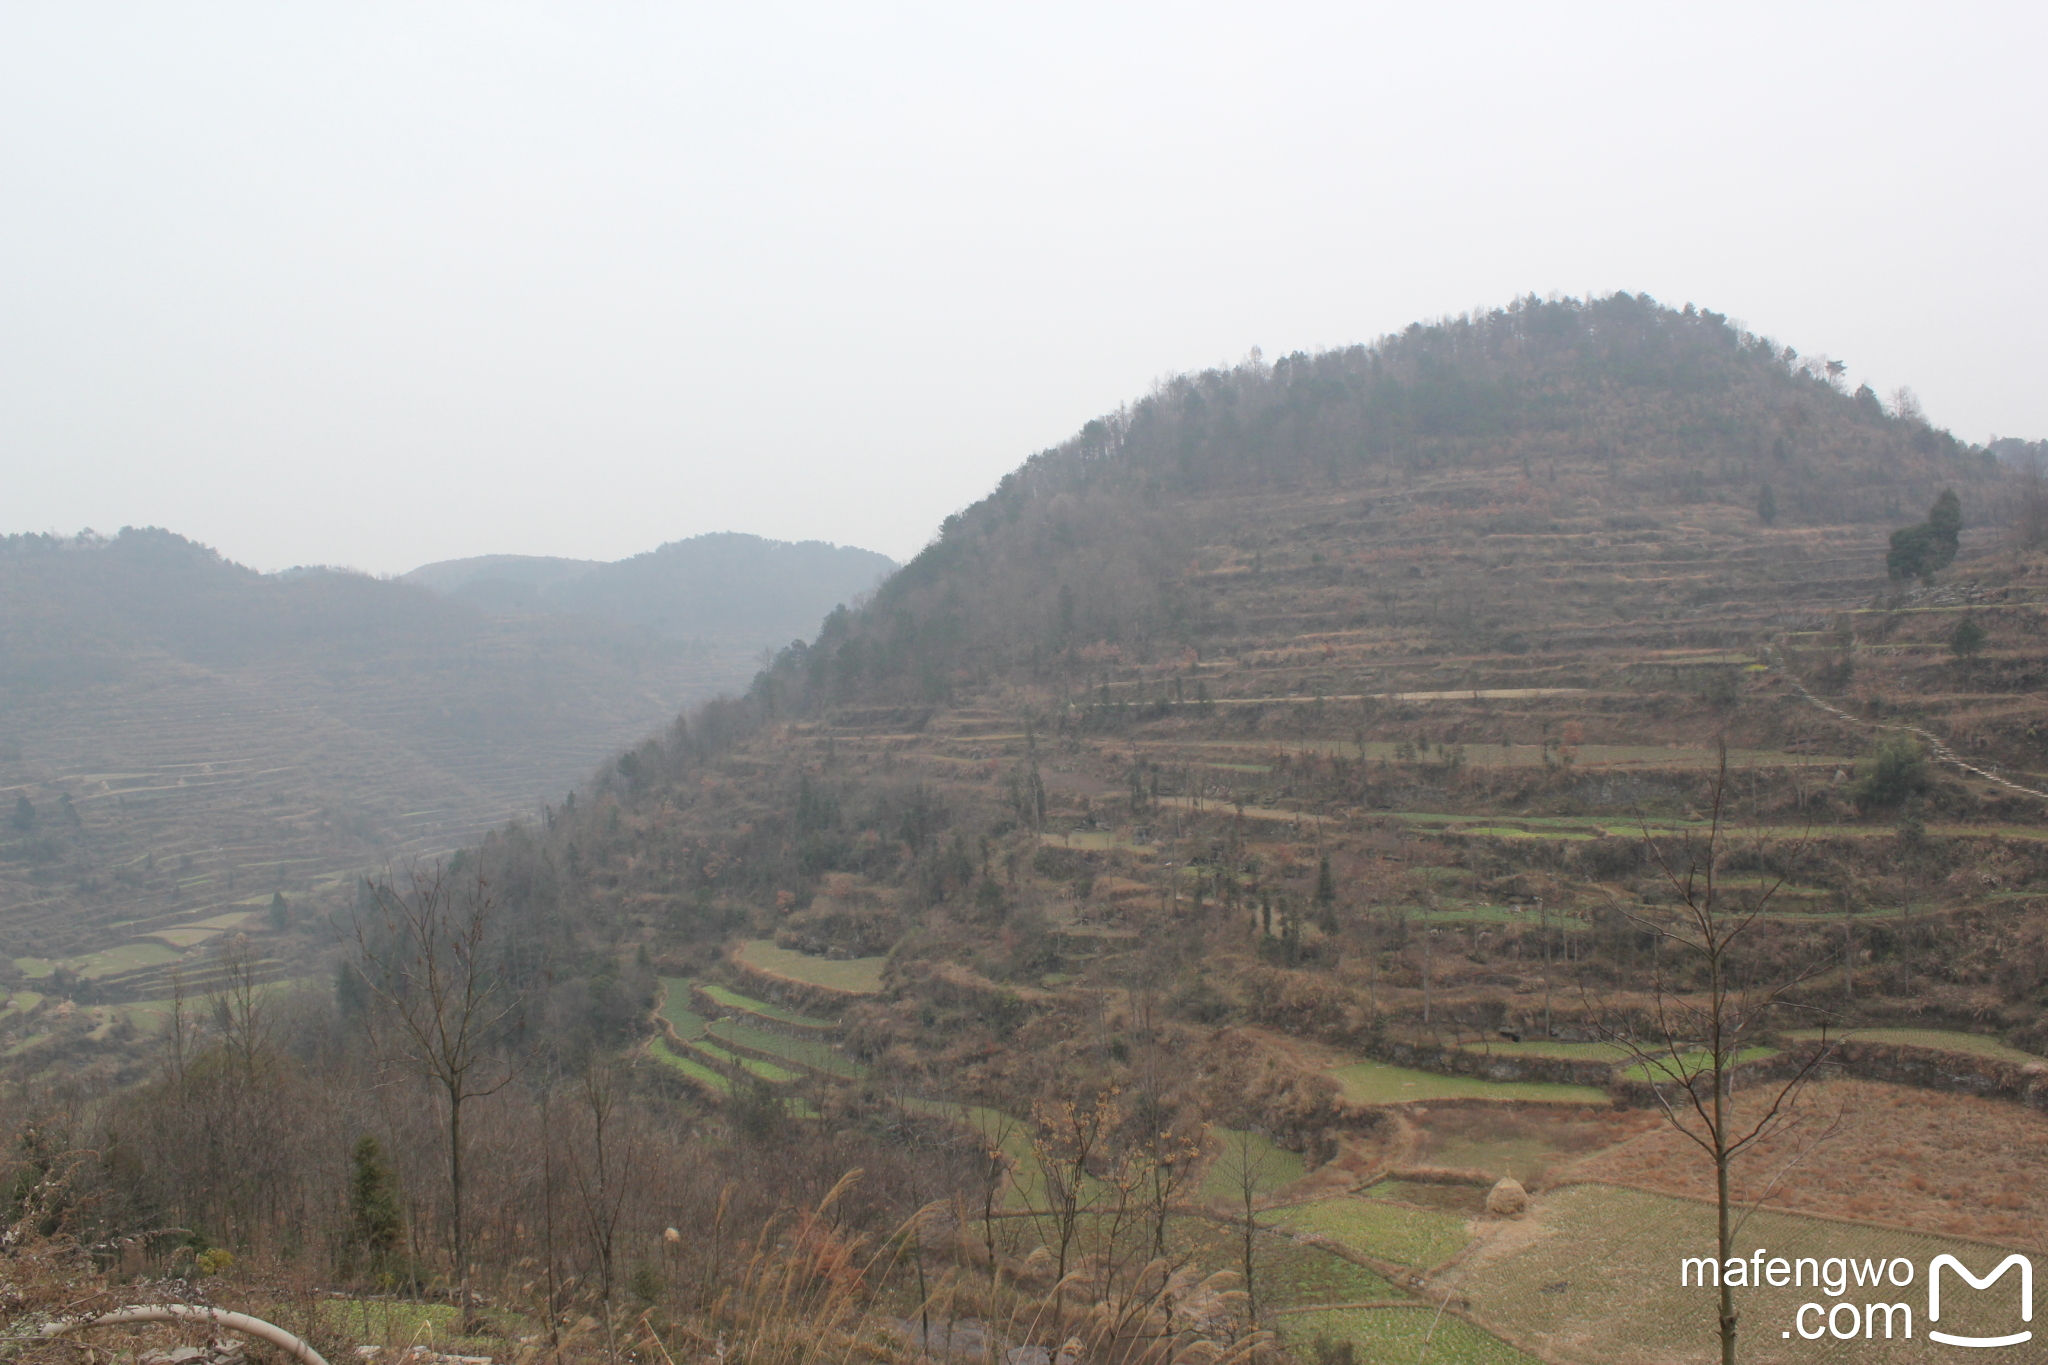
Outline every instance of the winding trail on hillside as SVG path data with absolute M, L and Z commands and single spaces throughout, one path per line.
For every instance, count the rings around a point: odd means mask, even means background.
M 1869 731 L 1898 730 L 1917 735 L 1925 740 L 1935 758 L 1961 770 L 2016 792 L 2048 800 L 2048 792 L 2025 786 L 1970 763 L 1953 752 L 1939 736 L 1918 727 L 1904 724 L 1882 724 L 1861 720 L 1814 696 L 1791 672 L 1779 665 L 1774 652 L 1769 657 L 1769 666 L 1773 672 L 1784 678 L 1806 702 L 1837 718 Z

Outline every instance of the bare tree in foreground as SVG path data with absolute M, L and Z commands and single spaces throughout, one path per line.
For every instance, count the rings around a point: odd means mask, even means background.
M 1632 1069 L 1650 1081 L 1656 1103 L 1669 1123 L 1699 1147 L 1715 1166 L 1718 1260 L 1723 1267 L 1734 1254 L 1733 1244 L 1738 1228 L 1729 1174 L 1736 1158 L 1791 1122 L 1798 1097 L 1830 1051 L 1824 1024 L 1820 1044 L 1746 1105 L 1753 1119 L 1735 1114 L 1731 1083 L 1735 1068 L 1784 1011 L 1813 1008 L 1794 1004 L 1788 996 L 1820 971 L 1820 962 L 1759 981 L 1756 965 L 1743 960 L 1740 949 L 1788 878 L 1784 870 L 1747 892 L 1726 888 L 1721 875 L 1728 852 L 1727 755 L 1724 740 L 1710 792 L 1710 813 L 1704 835 L 1677 831 L 1661 845 L 1644 822 L 1641 835 L 1655 867 L 1679 902 L 1674 926 L 1624 908 L 1623 917 L 1668 944 L 1654 954 L 1648 1036 L 1610 1016 L 1600 1031 L 1635 1063 Z M 1718 1322 L 1722 1365 L 1736 1365 L 1737 1317 L 1727 1280 L 1719 1276 Z M 1665 973 L 1666 953 L 1674 950 L 1699 986 L 1687 991 Z
M 1273 1159 L 1271 1146 L 1248 1128 L 1226 1131 L 1223 1150 L 1218 1160 L 1218 1171 L 1227 1184 L 1232 1200 L 1235 1227 L 1240 1243 L 1240 1266 L 1249 1322 L 1255 1329 L 1258 1322 L 1258 1303 L 1255 1276 L 1256 1262 L 1257 1204 L 1269 1181 Z
M 570 1171 L 590 1242 L 597 1255 L 600 1298 L 609 1359 L 615 1362 L 619 1358 L 613 1308 L 617 1284 L 617 1253 L 620 1225 L 632 1186 L 630 1175 L 640 1159 L 639 1129 L 630 1112 L 621 1112 L 621 1087 L 610 1058 L 595 1053 L 586 1060 L 578 1084 L 578 1098 L 588 1120 L 589 1142 L 582 1151 L 573 1142 L 568 1149 Z
M 451 1251 L 455 1262 L 460 1321 L 466 1330 L 472 1309 L 465 1200 L 464 1107 L 501 1089 L 516 1075 L 516 1066 L 493 1048 L 495 1034 L 515 1006 L 484 960 L 497 904 L 481 870 L 458 888 L 437 864 L 430 869 L 413 866 L 403 892 L 388 884 L 373 887 L 371 911 L 356 922 L 356 964 L 380 1008 L 369 1011 L 371 1034 L 382 1051 L 430 1082 L 446 1102 L 445 1135 L 451 1206 Z

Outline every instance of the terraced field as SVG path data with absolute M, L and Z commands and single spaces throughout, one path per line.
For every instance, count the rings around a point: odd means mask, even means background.
M 697 1056 L 729 1073 L 735 1068 L 776 1086 L 788 1086 L 799 1079 L 803 1072 L 723 1046 L 709 1035 L 688 1041 L 687 1047 Z
M 1406 1293 L 1370 1269 L 1323 1249 L 1268 1230 L 1254 1235 L 1253 1274 L 1262 1310 L 1281 1311 L 1312 1305 L 1406 1300 Z M 1236 1269 L 1242 1265 L 1242 1228 L 1201 1218 L 1182 1217 L 1171 1220 L 1169 1234 L 1170 1252 L 1210 1269 Z
M 687 1050 L 679 1053 L 663 1040 L 656 1039 L 647 1046 L 649 1055 L 713 1094 L 725 1095 L 731 1092 L 732 1080 L 728 1074 L 715 1070 Z
M 1712 1352 L 1714 1292 L 1681 1282 L 1681 1257 L 1713 1254 L 1714 1216 L 1712 1205 L 1598 1184 L 1570 1185 L 1537 1198 L 1522 1219 L 1485 1218 L 1479 1189 L 1386 1181 L 1361 1196 L 1322 1198 L 1273 1210 L 1262 1219 L 1276 1229 L 1328 1239 L 1369 1257 L 1438 1272 L 1418 1302 L 1393 1285 L 1350 1285 L 1361 1298 L 1349 1301 L 1277 1287 L 1270 1306 L 1284 1342 L 1312 1355 L 1316 1341 L 1350 1341 L 1364 1361 L 1426 1356 L 1523 1365 L 1539 1358 L 1590 1362 L 1594 1365 L 1649 1365 Z M 1800 1262 L 1801 1284 L 1741 1290 L 1744 1358 L 1765 1362 L 1926 1359 L 1926 1269 L 1936 1255 L 1953 1254 L 1981 1274 L 2008 1250 L 1879 1227 L 1760 1210 L 1745 1217 L 1740 1251 Z M 2019 1317 L 2014 1285 L 1971 1294 L 1952 1276 L 1939 1327 L 1966 1335 L 2003 1335 Z M 1836 1325 L 1871 1302 L 1905 1304 L 1914 1332 L 1886 1340 L 1881 1313 L 1867 1335 L 1848 1342 L 1824 1331 L 1825 1313 L 1837 1309 Z M 1857 1274 L 1883 1276 L 1876 1288 L 1856 1283 Z M 1438 1312 L 1438 1299 L 1457 1302 L 1458 1312 Z M 1820 1303 L 1801 1320 L 1800 1304 Z M 1824 1270 L 1830 1256 L 1849 1263 Z
M 866 1068 L 850 1060 L 826 1043 L 814 1039 L 794 1038 L 739 1022 L 721 1019 L 708 1021 L 705 1032 L 708 1037 L 735 1050 L 764 1055 L 786 1065 L 821 1074 L 846 1079 L 857 1079 L 866 1075 Z
M 1498 1039 L 1460 1045 L 1461 1050 L 1488 1057 L 1519 1058 L 1537 1058 L 1618 1064 L 1630 1056 L 1625 1049 L 1616 1044 L 1603 1042 L 1573 1042 L 1550 1039 L 1528 1039 L 1516 1040 Z
M 1315 1358 L 1317 1342 L 1349 1342 L 1361 1362 L 1399 1361 L 1436 1362 L 1440 1365 L 1540 1365 L 1537 1360 L 1458 1317 L 1425 1303 L 1402 1306 L 1320 1309 L 1281 1315 L 1274 1323 L 1282 1340 L 1298 1358 Z
M 1679 1053 L 1676 1057 L 1659 1056 L 1640 1061 L 1623 1068 L 1618 1074 L 1629 1080 L 1660 1084 L 1685 1080 L 1711 1065 L 1711 1054 L 1700 1052 Z M 1729 1064 L 1734 1067 L 1765 1060 L 1778 1055 L 1778 1049 L 1762 1046 L 1740 1049 L 1729 1058 Z
M 1469 1361 L 1479 1365 L 1529 1365 L 1531 1358 L 1362 1265 L 1303 1238 L 1325 1239 L 1364 1257 L 1423 1270 L 1453 1257 L 1468 1244 L 1467 1217 L 1393 1200 L 1411 1191 L 1394 1187 L 1376 1200 L 1343 1195 L 1284 1206 L 1259 1216 L 1263 1227 L 1254 1240 L 1254 1281 L 1262 1317 L 1298 1359 L 1314 1359 L 1335 1343 L 1350 1342 L 1360 1362 L 1412 1358 Z M 1179 1219 L 1174 1243 L 1205 1266 L 1237 1269 L 1242 1257 L 1241 1230 L 1221 1221 L 1203 1225 Z
M 790 1087 L 810 1076 L 854 1081 L 867 1075 L 867 1069 L 834 1048 L 826 1037 L 837 1026 L 754 998 L 720 985 L 701 983 L 685 978 L 663 978 L 665 996 L 660 1015 L 673 1031 L 674 1044 L 667 1049 L 671 1060 L 689 1060 L 700 1068 L 714 1068 L 721 1077 L 738 1069 L 778 1087 Z M 692 1001 L 707 1006 L 703 1011 L 691 1008 Z
M 1381 816 L 1432 834 L 1561 839 L 1617 838 L 1641 839 L 1645 825 L 1613 818 L 1573 817 L 1538 818 L 1507 814 L 1487 815 L 1398 812 Z M 1753 826 L 1731 825 L 1723 830 L 1729 842 L 1751 844 L 1778 841 L 1812 842 L 1816 840 L 1890 838 L 1895 832 L 1889 825 L 1810 824 Z M 1930 824 L 1927 832 L 1944 838 L 2033 839 L 2048 837 L 2048 832 L 2034 825 Z M 1652 836 L 1703 832 L 1709 828 L 1707 821 L 1658 819 L 1647 823 Z M 1827 760 L 1837 768 L 1853 761 L 1846 757 Z
M 1500 1081 L 1417 1070 L 1369 1060 L 1336 1067 L 1329 1072 L 1346 1099 L 1358 1104 L 1377 1105 L 1457 1099 L 1477 1099 L 1605 1106 L 1611 1102 L 1606 1092 L 1595 1087 L 1544 1082 Z
M 1471 1361 L 1479 1365 L 1526 1365 L 1529 1359 L 1455 1315 L 1440 1315 L 1435 1307 L 1372 1269 L 1326 1247 L 1302 1239 L 1301 1232 L 1361 1231 L 1359 1222 L 1329 1217 L 1282 1219 L 1276 1214 L 1255 1232 L 1252 1243 L 1252 1284 L 1261 1318 L 1299 1358 L 1314 1359 L 1316 1339 L 1353 1342 L 1360 1362 L 1390 1359 L 1386 1351 L 1429 1348 L 1429 1357 Z M 1383 1260 L 1399 1260 L 1387 1251 L 1443 1256 L 1463 1244 L 1463 1221 L 1422 1210 L 1384 1204 L 1370 1230 L 1374 1243 L 1359 1250 Z M 1173 1263 L 1242 1274 L 1244 1252 L 1243 1229 L 1228 1219 L 1175 1215 L 1167 1221 L 1167 1256 Z M 1114 1224 L 1106 1215 L 1083 1215 L 1078 1227 L 1077 1251 L 1127 1264 L 1141 1263 L 1149 1254 L 1150 1228 L 1142 1218 L 1115 1224 L 1116 1248 L 1103 1244 Z M 1051 1226 L 1030 1218 L 1012 1217 L 999 1221 L 995 1236 L 1004 1255 L 1022 1256 L 1053 1232 Z M 1390 1228 L 1400 1231 L 1394 1239 L 1383 1235 Z
M 848 995 L 867 995 L 880 992 L 882 969 L 887 959 L 879 956 L 838 960 L 812 956 L 780 947 L 768 940 L 750 940 L 741 945 L 736 960 L 743 966 L 764 976 Z
M 833 1021 L 805 1015 L 775 1004 L 758 1000 L 715 983 L 694 983 L 693 988 L 717 1008 L 736 1012 L 774 1023 L 817 1032 L 829 1032 L 839 1027 Z
M 1829 1031 L 1825 1036 L 1834 1043 L 1856 1042 L 1917 1048 L 1985 1058 L 2020 1066 L 2048 1065 L 2048 1058 L 2009 1046 L 1992 1037 L 1949 1030 L 1897 1028 L 1855 1028 Z M 1823 1036 L 1821 1029 L 1789 1031 L 1784 1037 L 1798 1041 L 1815 1041 Z
M 1708 1357 L 1714 1349 L 1714 1290 L 1680 1286 L 1682 1256 L 1713 1255 L 1713 1206 L 1601 1185 L 1574 1185 L 1537 1199 L 1525 1223 L 1494 1223 L 1494 1242 L 1483 1244 L 1442 1283 L 1471 1301 L 1474 1315 L 1547 1356 L 1612 1365 Z M 1827 1361 L 1925 1361 L 1929 1357 L 1926 1270 L 1933 1257 L 1947 1252 L 1983 1274 L 2005 1253 L 1977 1244 L 1761 1210 L 1746 1217 L 1739 1245 L 1744 1257 L 1760 1247 L 1771 1257 L 1886 1261 L 1904 1257 L 1914 1270 L 1911 1284 L 1858 1288 L 1851 1282 L 1839 1296 L 1812 1285 L 1739 1290 L 1742 1359 L 1762 1362 Z M 1914 1335 L 1887 1340 L 1881 1326 L 1867 1339 L 1800 1338 L 1795 1317 L 1801 1304 L 1816 1301 L 1828 1312 L 1838 1303 L 1899 1302 L 1912 1308 Z M 1958 1334 L 2001 1335 L 2014 1329 L 2016 1293 L 2010 1279 L 1990 1292 L 1967 1292 L 1951 1277 L 1944 1294 L 1939 1329 Z
M 1262 1215 L 1262 1221 L 1280 1229 L 1327 1238 L 1377 1260 L 1425 1270 L 1441 1265 L 1462 1249 L 1469 1239 L 1465 1217 L 1389 1200 L 1342 1195 L 1283 1206 Z
M 1367 760 L 1371 762 L 1413 761 L 1417 756 L 1413 743 L 1369 739 L 1364 745 L 1345 740 L 1286 740 L 1256 743 L 1213 741 L 1186 747 L 1205 768 L 1254 774 L 1269 773 L 1292 756 L 1306 754 Z M 1715 762 L 1715 751 L 1688 745 L 1584 744 L 1573 750 L 1569 766 L 1578 770 L 1640 770 L 1699 769 Z M 1477 769 L 1542 769 L 1564 767 L 1556 747 L 1546 745 L 1473 743 L 1465 746 L 1460 764 Z M 1830 768 L 1842 762 L 1838 757 L 1777 750 L 1731 749 L 1730 761 L 1748 768 Z M 1540 690 L 1502 689 L 1478 694 L 1452 692 L 1428 695 L 1434 700 L 1459 703 L 1531 696 Z M 1419 813 L 1403 813 L 1417 824 L 1452 823 L 1443 817 Z M 1245 704 L 1257 705 L 1292 700 L 1287 698 L 1263 698 Z M 1583 688 L 1570 694 L 1596 700 L 1598 694 Z M 1419 694 L 1409 694 L 1399 699 L 1413 701 Z
M 1663 1122 L 1658 1116 L 1644 1111 L 1528 1106 L 1508 1111 L 1486 1106 L 1432 1109 L 1427 1124 L 1420 1126 L 1412 1159 L 1422 1166 L 1483 1172 L 1494 1178 L 1513 1178 L 1534 1189 L 1550 1183 L 1555 1173 L 1599 1150 L 1616 1145 L 1650 1124 Z M 1364 1192 L 1371 1198 L 1396 1185 L 1395 1181 L 1382 1181 Z
M 1204 1201 L 1233 1203 L 1242 1199 L 1242 1180 L 1249 1173 L 1257 1195 L 1269 1195 L 1302 1178 L 1306 1171 L 1301 1155 L 1278 1146 L 1267 1135 L 1217 1127 L 1211 1129 L 1209 1162 L 1198 1190 L 1198 1197 Z

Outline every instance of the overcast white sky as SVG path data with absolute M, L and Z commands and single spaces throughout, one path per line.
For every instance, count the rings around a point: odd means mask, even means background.
M 169 526 L 262 569 L 325 561 L 392 573 L 438 559 L 497 551 L 614 558 L 710 529 L 858 544 L 903 558 L 1012 465 L 1176 370 L 1353 341 L 1527 292 L 1636 290 L 1719 309 L 1784 342 L 1849 361 L 1852 380 L 1916 389 L 1931 417 L 1968 438 L 2048 435 L 2043 5 L 1054 5 L 228 4 L 8 0 L 0 30 L 0 531 Z

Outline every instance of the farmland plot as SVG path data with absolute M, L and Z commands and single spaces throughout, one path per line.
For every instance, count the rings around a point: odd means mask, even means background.
M 707 1022 L 704 1017 L 689 1008 L 691 982 L 682 978 L 662 978 L 665 994 L 661 1014 L 675 1030 L 678 1036 L 687 1040 L 701 1035 Z
M 1425 1165 L 1483 1171 L 1496 1178 L 1511 1177 L 1531 1187 L 1548 1182 L 1549 1173 L 1662 1122 L 1660 1118 L 1643 1110 L 1573 1110 L 1550 1106 L 1504 1107 L 1435 1108 L 1421 1132 L 1417 1158 Z
M 649 1055 L 692 1081 L 716 1094 L 730 1093 L 731 1083 L 728 1077 L 691 1056 L 678 1053 L 662 1040 L 656 1039 L 649 1044 Z
M 1260 1228 L 1253 1238 L 1253 1283 L 1261 1311 L 1405 1301 L 1409 1295 L 1375 1272 L 1327 1249 L 1304 1243 L 1272 1229 Z M 1242 1274 L 1243 1254 L 1242 1227 L 1225 1220 L 1174 1213 L 1167 1221 L 1165 1259 L 1175 1266 L 1192 1266 L 1205 1273 L 1224 1271 Z M 1099 1213 L 1082 1215 L 1077 1224 L 1076 1252 L 1128 1267 L 1142 1266 L 1153 1258 L 1153 1227 L 1146 1217 L 1127 1215 L 1120 1219 Z M 1006 1255 L 1023 1256 L 1056 1234 L 1050 1219 L 1011 1216 L 1000 1221 L 996 1233 L 999 1249 Z
M 1983 1057 L 2022 1066 L 2048 1062 L 2047 1058 L 2011 1047 L 1990 1036 L 1950 1030 L 1901 1028 L 1859 1028 L 1830 1031 L 1827 1036 L 1830 1041 L 1840 1043 L 1856 1042 L 1911 1047 Z M 1813 1041 L 1823 1036 L 1819 1029 L 1789 1031 L 1785 1036 L 1796 1041 Z
M 1283 1341 L 1297 1359 L 1314 1359 L 1316 1341 L 1350 1342 L 1360 1362 L 1429 1361 L 1436 1365 L 1539 1365 L 1535 1359 L 1456 1316 L 1425 1303 L 1414 1306 L 1328 1309 L 1279 1316 L 1275 1324 Z
M 686 988 L 692 987 L 721 1009 L 748 1015 L 792 1027 L 818 1031 L 828 1031 L 839 1027 L 833 1021 L 805 1015 L 778 1005 L 758 1000 L 714 983 L 685 983 Z
M 1204 1201 L 1233 1202 L 1242 1198 L 1239 1143 L 1247 1144 L 1244 1160 L 1248 1161 L 1257 1195 L 1268 1195 L 1301 1178 L 1305 1172 L 1302 1156 L 1275 1145 L 1267 1136 L 1218 1127 L 1211 1130 L 1213 1153 L 1198 1190 Z
M 1408 1296 L 1382 1276 L 1329 1251 L 1262 1230 L 1254 1239 L 1254 1283 L 1262 1310 L 1392 1301 Z M 1169 1234 L 1170 1254 L 1211 1270 L 1238 1270 L 1242 1259 L 1242 1229 L 1204 1219 L 1180 1217 L 1171 1221 Z
M 1463 1247 L 1469 1238 L 1466 1219 L 1460 1216 L 1394 1202 L 1350 1196 L 1340 1196 L 1284 1206 L 1264 1216 L 1274 1226 L 1299 1233 L 1324 1236 L 1374 1259 L 1425 1269 L 1442 1264 Z
M 1456 1099 L 1518 1100 L 1551 1103 L 1606 1105 L 1610 1100 L 1605 1092 L 1594 1087 L 1541 1082 L 1504 1082 L 1409 1069 L 1377 1061 L 1363 1061 L 1331 1069 L 1330 1074 L 1338 1083 L 1345 1098 L 1356 1103 L 1374 1105 Z
M 1562 1189 L 1537 1199 L 1525 1219 L 1491 1224 L 1483 1244 L 1440 1282 L 1470 1300 L 1474 1316 L 1547 1356 L 1611 1365 L 1706 1359 L 1716 1352 L 1716 1290 L 1681 1284 L 1681 1258 L 1713 1255 L 1715 1214 L 1712 1205 L 1587 1183 Z M 1911 1263 L 1912 1282 L 1857 1287 L 1851 1277 L 1839 1296 L 1813 1284 L 1737 1290 L 1741 1359 L 1767 1365 L 1795 1362 L 1918 1361 L 1941 1349 L 1928 1343 L 1926 1270 L 1933 1257 L 1950 1252 L 1982 1275 L 2006 1253 L 1991 1248 L 1912 1233 L 1763 1211 L 1746 1220 L 1737 1249 L 1746 1257 L 1761 1247 L 1768 1257 L 1799 1258 L 1843 1258 L 1880 1273 L 1896 1257 Z M 1986 1336 L 2015 1330 L 2017 1290 L 2011 1277 L 1980 1294 L 1948 1278 L 1937 1330 Z M 1898 1335 L 1887 1341 L 1881 1314 L 1864 1337 L 1865 1306 L 1873 1302 L 1901 1303 L 1911 1309 L 1912 1339 L 1904 1338 L 1905 1315 L 1891 1314 Z M 1840 1340 L 1826 1329 L 1823 1314 L 1853 1303 L 1860 1324 L 1855 1340 Z M 1822 1305 L 1802 1325 L 1819 1339 L 1802 1339 L 1799 1309 L 1811 1301 Z M 1836 1317 L 1837 1328 L 1848 1329 L 1846 1309 Z
M 721 1005 L 761 1005 L 749 998 L 719 987 L 708 987 L 685 978 L 664 978 L 665 997 L 661 1013 L 681 1040 L 694 1047 L 700 1044 L 718 1054 L 710 1059 L 716 1062 L 733 1053 L 756 1054 L 739 1059 L 750 1072 L 778 1083 L 809 1072 L 856 1080 L 866 1074 L 866 1069 L 834 1049 L 822 1036 L 794 1036 L 731 1018 L 710 1018 L 689 1007 L 697 995 Z M 745 1018 L 805 1020 L 803 1016 L 771 1006 L 741 1012 Z
M 742 946 L 738 960 L 745 966 L 766 976 L 852 995 L 875 994 L 881 989 L 881 970 L 886 959 L 880 956 L 839 960 L 815 957 L 780 947 L 768 940 L 750 940 Z
M 732 1047 L 763 1054 L 789 1067 L 807 1070 L 847 1079 L 858 1079 L 866 1074 L 866 1069 L 819 1040 L 792 1038 L 745 1024 L 726 1020 L 711 1020 L 704 1025 L 706 1035 Z
M 1845 1078 L 1810 1087 L 1799 1108 L 1799 1123 L 1761 1143 L 1733 1169 L 1735 1195 L 1745 1201 L 1768 1197 L 1773 1208 L 1871 1220 L 1925 1232 L 2048 1249 L 2048 1116 L 2016 1103 Z M 1712 1174 L 1686 1136 L 1660 1124 L 1571 1168 L 1576 1177 L 1701 1198 L 1712 1196 Z M 1789 1167 L 1796 1178 L 1779 1178 Z
M 800 1073 L 777 1064 L 737 1053 L 723 1046 L 706 1036 L 690 1041 L 688 1047 L 696 1057 L 728 1071 L 735 1067 L 772 1085 L 789 1085 L 800 1078 Z

